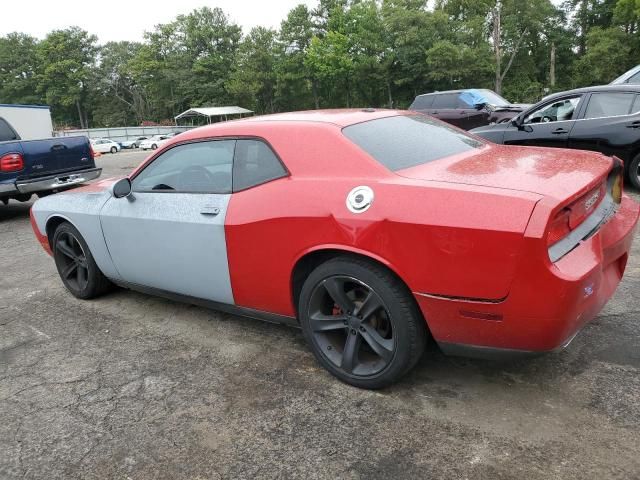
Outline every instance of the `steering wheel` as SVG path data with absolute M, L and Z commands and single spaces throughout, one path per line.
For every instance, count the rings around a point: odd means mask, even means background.
M 555 121 L 555 118 L 546 115 L 542 117 L 541 121 L 542 123 L 546 123 Z

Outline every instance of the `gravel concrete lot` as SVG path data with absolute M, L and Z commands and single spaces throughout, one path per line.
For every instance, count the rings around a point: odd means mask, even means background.
M 625 479 L 640 478 L 640 241 L 636 242 L 623 284 L 605 310 L 563 352 L 523 362 L 499 363 L 445 357 L 432 346 L 416 369 L 400 384 L 380 392 L 358 390 L 338 382 L 316 364 L 299 331 L 120 290 L 92 302 L 78 301 L 64 290 L 52 262 L 33 237 L 29 223 L 28 204 L 12 203 L 0 209 L 0 243 L 3 258 L 0 269 L 0 478 L 193 479 L 226 478 L 430 478 Z M 147 154 L 125 152 L 100 158 L 105 177 L 125 173 L 138 164 Z

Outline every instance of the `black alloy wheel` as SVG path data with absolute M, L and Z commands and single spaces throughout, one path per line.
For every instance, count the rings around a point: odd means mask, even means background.
M 61 279 L 66 288 L 77 298 L 86 299 L 93 298 L 109 290 L 112 284 L 102 273 L 98 267 L 86 243 L 76 228 L 68 222 L 62 222 L 55 231 L 52 243 L 54 260 Z
M 56 262 L 59 267 L 61 278 L 75 290 L 82 291 L 86 289 L 88 282 L 88 271 L 87 258 L 81 245 L 77 238 L 70 232 L 62 232 L 56 239 L 55 250 L 57 254 Z
M 358 257 L 345 256 L 332 259 L 316 268 L 305 281 L 300 294 L 298 310 L 302 330 L 317 360 L 331 373 L 346 383 L 362 388 L 381 388 L 395 382 L 413 367 L 423 353 L 427 337 L 426 324 L 410 292 L 404 284 L 386 268 Z
M 314 342 L 331 363 L 346 373 L 361 376 L 369 376 L 380 372 L 388 366 L 395 352 L 392 320 L 387 309 L 377 293 L 364 283 L 354 278 L 341 275 L 335 275 L 324 280 L 316 286 L 311 296 L 308 315 Z

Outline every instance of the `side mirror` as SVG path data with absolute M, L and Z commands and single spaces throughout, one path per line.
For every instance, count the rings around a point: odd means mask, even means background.
M 119 180 L 113 185 L 112 189 L 112 193 L 115 198 L 121 198 L 129 196 L 131 194 L 132 188 L 130 178 L 126 177 Z
M 486 104 L 484 103 L 478 103 L 480 104 L 475 104 L 474 107 L 477 110 L 483 110 L 485 108 Z

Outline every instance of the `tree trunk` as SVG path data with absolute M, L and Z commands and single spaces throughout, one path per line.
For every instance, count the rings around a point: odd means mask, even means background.
M 555 69 L 556 55 L 556 50 L 555 43 L 552 42 L 551 46 L 550 67 L 550 76 L 549 80 L 551 88 L 555 87 L 556 81 Z
M 391 87 L 391 83 L 389 79 L 387 77 L 387 86 L 388 100 L 389 108 L 392 109 L 393 107 L 393 101 Z
M 315 107 L 315 109 L 319 109 L 319 101 L 317 84 L 316 79 L 312 79 L 311 84 L 312 82 L 312 91 L 314 99 Z
M 502 54 L 501 49 L 501 3 L 498 1 L 494 10 L 493 19 L 493 38 L 495 58 L 496 62 L 495 77 L 495 92 L 500 95 L 502 90 L 502 85 L 501 58 Z
M 578 12 L 579 18 L 580 31 L 579 44 L 579 55 L 584 55 L 586 48 L 586 37 L 589 28 L 588 23 L 588 0 L 582 0 L 580 5 L 579 14 Z
M 79 119 L 81 129 L 85 129 L 86 128 L 85 125 L 82 111 L 81 106 L 79 100 L 77 100 L 76 103 L 77 111 Z

